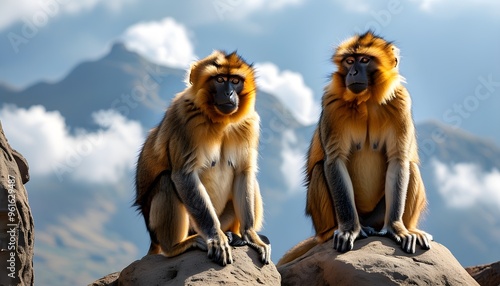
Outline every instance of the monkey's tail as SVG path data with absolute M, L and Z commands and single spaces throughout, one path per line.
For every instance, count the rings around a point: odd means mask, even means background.
M 284 254 L 284 256 L 280 259 L 276 265 L 278 267 L 292 261 L 306 253 L 308 251 L 315 246 L 319 244 L 319 242 L 315 236 L 313 236 L 302 241 L 296 245 Z

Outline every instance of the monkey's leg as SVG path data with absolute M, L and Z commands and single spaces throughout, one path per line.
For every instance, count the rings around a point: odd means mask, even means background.
M 189 225 L 189 219 L 187 211 L 177 196 L 173 185 L 169 175 L 162 175 L 155 188 L 159 188 L 152 200 L 150 214 L 150 220 L 149 224 L 152 231 L 157 239 L 162 251 L 165 256 L 170 257 L 176 256 L 184 252 L 188 249 L 194 247 L 198 247 L 206 250 L 206 246 L 202 238 L 198 235 L 193 235 L 188 237 Z M 149 254 L 159 253 L 159 247 L 152 240 L 152 243 Z
M 433 241 L 432 235 L 418 229 L 417 227 L 421 213 L 426 209 L 426 198 L 425 189 L 417 163 L 410 162 L 410 177 L 407 194 L 407 198 L 403 217 L 403 221 L 409 232 L 416 235 L 418 244 L 424 249 L 430 249 L 430 241 Z
M 353 247 L 354 241 L 360 236 L 366 237 L 367 235 L 361 227 L 355 204 L 353 186 L 345 163 L 340 159 L 336 159 L 330 162 L 327 161 L 324 166 L 326 177 L 331 195 L 333 199 L 337 222 L 338 220 L 338 228 L 334 233 L 334 249 L 340 252 L 345 252 L 351 250 Z
M 198 233 L 202 235 L 205 240 L 208 251 L 208 257 L 223 266 L 233 262 L 230 248 L 228 238 L 221 229 L 220 223 L 207 191 L 201 182 L 196 172 L 189 172 L 181 171 L 172 173 L 172 179 L 175 184 L 175 188 L 180 199 L 187 212 L 190 216 Z M 197 241 L 197 236 L 187 238 Z
M 409 232 L 403 222 L 403 215 L 405 208 L 408 188 L 410 177 L 410 165 L 409 161 L 405 161 L 398 159 L 391 159 L 389 163 L 386 176 L 385 194 L 386 202 L 386 210 L 384 222 L 384 226 L 379 233 L 381 235 L 387 235 L 401 245 L 403 250 L 408 253 L 414 253 L 417 239 L 416 235 Z
M 242 172 L 235 177 L 233 191 L 234 201 L 233 201 L 237 219 L 241 223 L 240 230 L 243 238 L 247 243 L 248 245 L 257 250 L 263 263 L 268 264 L 271 260 L 271 248 L 270 244 L 266 244 L 257 233 L 256 228 L 256 224 L 262 222 L 262 198 L 260 195 L 260 190 L 258 184 L 252 171 L 247 172 Z M 257 217 L 258 214 L 261 217 Z
M 317 240 L 321 243 L 333 237 L 333 230 L 336 225 L 336 223 L 332 197 L 325 180 L 323 165 L 323 161 L 320 161 L 313 167 L 308 185 L 306 208 L 306 214 L 310 215 L 314 226 Z

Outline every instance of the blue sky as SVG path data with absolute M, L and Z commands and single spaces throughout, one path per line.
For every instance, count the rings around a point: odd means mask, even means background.
M 277 96 L 303 124 L 313 124 L 317 118 L 322 90 L 334 68 L 329 60 L 336 45 L 356 32 L 363 32 L 369 28 L 395 43 L 401 50 L 401 72 L 412 97 L 415 122 L 434 119 L 468 131 L 500 145 L 500 53 L 500 2 L 494 0 L 464 1 L 441 0 L 325 1 L 300 0 L 256 1 L 230 0 L 143 1 L 135 0 L 19 0 L 0 2 L 0 84 L 16 89 L 23 89 L 39 81 L 59 82 L 79 62 L 98 59 L 108 53 L 113 42 L 120 41 L 154 62 L 173 67 L 185 68 L 194 59 L 204 57 L 215 49 L 236 50 L 257 67 L 259 88 Z M 89 282 L 105 269 L 116 271 L 142 256 L 147 247 L 146 233 L 122 232 L 130 223 L 143 227 L 143 223 L 130 208 L 131 179 L 127 177 L 134 167 L 137 150 L 143 141 L 145 132 L 150 128 L 111 111 L 100 111 L 88 116 L 100 129 L 92 131 L 81 130 L 71 133 L 64 117 L 56 111 L 48 111 L 39 106 L 26 109 L 3 105 L 10 102 L 0 102 L 0 119 L 11 145 L 23 153 L 30 163 L 32 179 L 27 187 L 32 201 L 40 214 L 35 220 L 37 224 L 37 281 L 43 284 Z M 500 173 L 495 169 L 484 172 L 473 165 L 461 164 L 451 167 L 436 163 L 436 171 L 444 192 L 454 195 L 448 207 L 460 208 L 483 204 L 498 210 Z M 297 188 L 301 183 L 302 152 L 293 148 L 296 133 L 284 131 L 282 173 L 289 174 L 290 196 L 303 196 L 303 189 Z M 52 168 L 47 168 L 47 156 L 57 163 L 67 164 L 71 170 L 62 177 Z M 75 187 L 65 195 L 58 194 L 64 183 Z M 71 156 L 67 149 L 77 153 L 80 157 Z M 86 262 L 90 257 L 95 263 L 90 265 Z M 294 216 L 304 216 L 301 209 Z M 138 247 L 136 241 L 146 242 Z
M 168 18 L 179 27 L 171 28 L 176 31 L 180 29 L 182 46 L 170 37 L 171 47 L 178 46 L 171 53 L 171 59 L 188 56 L 203 57 L 214 49 L 237 50 L 251 62 L 271 62 L 281 70 L 289 70 L 300 74 L 306 87 L 311 89 L 316 102 L 321 98 L 322 90 L 333 67 L 329 61 L 334 46 L 354 33 L 370 28 L 398 45 L 402 55 L 401 72 L 407 79 L 407 85 L 414 100 L 414 115 L 416 122 L 432 118 L 466 129 L 500 143 L 500 114 L 494 108 L 499 105 L 500 73 L 500 39 L 498 32 L 500 25 L 500 4 L 494 0 L 466 1 L 437 0 L 339 1 L 284 0 L 269 2 L 264 1 L 222 0 L 201 1 L 191 0 L 179 2 L 125 0 L 104 1 L 100 0 L 57 0 L 2 2 L 0 8 L 0 81 L 19 89 L 40 80 L 54 81 L 63 78 L 79 61 L 97 58 L 108 51 L 111 43 L 123 37 L 128 29 L 139 23 L 160 22 Z M 476 94 L 478 90 L 489 95 L 479 100 Z M 486 81 L 494 84 L 483 90 L 479 87 Z M 151 41 L 150 45 L 169 42 Z M 150 38 L 162 37 L 157 34 Z

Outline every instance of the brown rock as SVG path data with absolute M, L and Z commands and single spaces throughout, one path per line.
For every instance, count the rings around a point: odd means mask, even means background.
M 482 286 L 496 286 L 500 285 L 500 261 L 494 263 L 485 265 L 474 266 L 465 268 L 468 273 Z
M 114 272 L 116 273 L 112 273 L 88 285 L 89 286 L 116 286 L 118 285 L 117 282 L 119 275 L 120 277 L 120 272 Z
M 233 285 L 237 286 L 252 285 L 280 285 L 280 276 L 274 264 L 264 265 L 260 262 L 256 251 L 245 246 L 234 248 L 232 252 L 234 263 L 223 267 L 218 265 L 207 258 L 206 252 L 198 250 L 191 250 L 179 256 L 171 258 L 167 258 L 161 255 L 148 255 L 134 262 L 128 266 L 119 274 L 119 278 L 116 281 L 116 273 L 111 274 L 89 285 L 102 286 L 123 285 L 121 286 L 136 285 L 201 285 L 205 286 L 210 285 Z
M 446 247 L 436 242 L 432 242 L 432 249 L 427 251 L 418 249 L 415 254 L 405 254 L 393 240 L 382 237 L 369 237 L 355 242 L 353 250 L 342 254 L 333 249 L 333 242 L 330 240 L 313 248 L 301 257 L 278 268 L 282 278 L 282 285 L 478 285 L 459 263 Z
M 0 275 L 0 285 L 33 285 L 34 281 L 33 259 L 34 249 L 34 225 L 30 207 L 28 203 L 27 193 L 24 185 L 29 179 L 28 164 L 21 154 L 11 148 L 3 132 L 2 127 L 0 123 L 0 267 L 2 275 Z

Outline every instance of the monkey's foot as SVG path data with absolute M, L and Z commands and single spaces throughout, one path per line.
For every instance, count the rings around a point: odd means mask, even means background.
M 378 232 L 373 228 L 371 227 L 361 226 L 361 230 L 359 235 L 358 238 L 359 239 L 368 238 L 366 237 L 377 235 Z
M 340 229 L 336 229 L 338 230 L 335 230 L 333 238 L 334 248 L 336 250 L 343 253 L 352 250 L 354 243 L 355 240 L 359 237 L 367 237 L 366 233 L 362 230 L 362 229 L 358 231 L 353 230 L 347 231 L 341 231 Z
M 208 250 L 208 258 L 215 262 L 216 262 L 222 266 L 224 266 L 233 262 L 231 251 L 229 243 L 228 238 L 224 233 L 221 232 L 212 238 L 209 238 L 206 243 Z
M 225 232 L 225 233 L 228 238 L 229 242 L 230 245 L 235 247 L 248 245 L 247 244 L 247 241 L 243 240 L 240 236 L 230 231 Z M 258 234 L 258 235 L 262 241 L 266 244 L 270 245 L 270 241 L 268 237 L 264 235 L 260 234 Z
M 417 242 L 423 249 L 430 249 L 430 241 L 432 240 L 432 236 L 422 231 L 416 229 L 410 230 L 406 229 L 402 222 L 395 222 L 390 226 L 384 226 L 378 233 L 377 235 L 386 236 L 392 239 L 401 245 L 402 249 L 407 253 L 411 254 L 415 253 L 416 246 Z
M 423 249 L 427 250 L 431 248 L 430 240 L 431 241 L 433 241 L 433 236 L 430 234 L 420 230 L 416 229 L 409 229 L 408 231 L 411 233 L 415 234 L 417 238 L 417 242 Z
M 259 254 L 260 256 L 260 260 L 265 264 L 269 264 L 271 260 L 271 246 L 269 242 L 269 239 L 265 236 L 258 235 L 254 230 L 247 230 L 243 236 L 243 238 L 250 247 L 255 249 Z
M 247 242 L 244 240 L 238 235 L 230 231 L 225 232 L 225 233 L 229 241 L 229 245 L 232 246 L 236 247 L 243 246 L 247 245 Z

